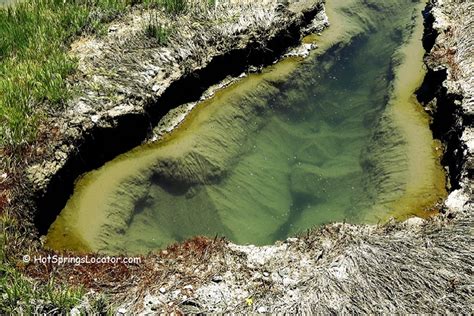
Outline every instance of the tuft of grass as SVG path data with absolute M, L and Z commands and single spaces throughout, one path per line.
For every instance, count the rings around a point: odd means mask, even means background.
M 162 24 L 158 23 L 159 24 L 150 23 L 146 25 L 146 29 L 145 31 L 147 36 L 157 39 L 157 40 L 160 45 L 164 45 L 167 44 L 171 30 Z
M 176 15 L 184 13 L 189 9 L 189 6 L 190 0 L 145 0 L 145 3 L 154 6 L 162 8 L 165 12 L 169 14 Z
M 145 26 L 145 33 L 148 37 L 156 39 L 160 45 L 165 45 L 168 43 L 169 37 L 172 31 L 170 27 L 165 26 L 164 24 L 160 22 L 158 14 L 155 12 L 156 13 L 151 13 Z
M 28 279 L 19 272 L 10 267 L 1 267 L 0 288 L 0 292 L 3 293 L 0 302 L 0 312 L 7 314 L 24 314 L 28 315 L 39 314 L 51 311 L 63 315 L 68 314 L 71 309 L 80 303 L 85 293 L 84 289 L 80 287 L 74 287 L 60 286 L 56 285 L 53 278 L 43 286 L 37 283 Z
M 182 13 L 186 11 L 188 7 L 188 0 L 160 0 L 162 1 L 161 5 L 162 5 L 166 12 L 173 14 L 178 14 Z
M 207 1 L 208 7 L 215 7 L 217 4 L 217 0 L 209 0 Z
M 70 286 L 61 284 L 51 277 L 47 282 L 36 281 L 22 274 L 19 270 L 18 255 L 17 251 L 13 251 L 7 245 L 16 242 L 22 239 L 20 231 L 19 222 L 14 216 L 7 212 L 0 213 L 0 315 L 44 315 L 48 314 L 61 315 L 68 315 L 75 306 L 82 314 L 96 314 L 105 315 L 110 309 L 108 302 L 105 296 L 96 294 L 92 297 L 87 296 L 84 287 L 80 286 Z M 26 254 L 30 251 L 26 246 L 20 249 Z M 85 299 L 89 304 L 82 305 Z

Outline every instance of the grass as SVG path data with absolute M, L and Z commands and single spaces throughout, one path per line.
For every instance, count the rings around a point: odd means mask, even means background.
M 172 32 L 172 28 L 163 24 L 158 13 L 150 10 L 149 16 L 144 28 L 146 36 L 156 39 L 160 45 L 166 45 Z M 185 13 L 189 7 L 189 0 L 146 0 L 145 3 L 150 8 L 160 8 L 164 10 L 168 14 L 173 15 L 177 15 Z
M 171 36 L 172 28 L 168 27 L 161 23 L 157 13 L 155 12 L 150 12 L 150 15 L 146 23 L 145 28 L 145 33 L 148 37 L 156 39 L 160 45 L 166 45 L 168 42 L 170 34 Z
M 217 1 L 213 0 L 194 1 L 190 0 L 145 0 L 144 3 L 150 8 L 161 8 L 166 14 L 174 16 L 192 11 L 198 5 L 207 9 L 211 8 L 215 8 Z M 172 27 L 163 24 L 158 14 L 150 12 L 150 15 L 144 27 L 146 36 L 156 39 L 160 45 L 167 45 L 169 38 L 173 31 Z
M 29 0 L 20 2 L 14 6 L 0 9 L 0 148 L 12 152 L 16 152 L 36 138 L 41 112 L 45 113 L 62 108 L 71 94 L 64 79 L 76 70 L 76 61 L 67 55 L 68 46 L 74 37 L 85 32 L 95 32 L 106 22 L 114 18 L 130 4 L 130 0 L 78 0 L 74 1 L 52 0 Z M 39 104 L 46 105 L 39 111 Z
M 144 3 L 150 7 L 159 8 L 161 8 L 164 12 L 168 14 L 175 15 L 182 14 L 188 11 L 192 6 L 193 0 L 144 0 Z M 194 2 L 199 2 L 199 0 L 195 0 Z
M 73 74 L 77 67 L 76 61 L 67 54 L 70 42 L 80 34 L 99 32 L 103 31 L 104 24 L 122 13 L 128 6 L 138 3 L 160 7 L 168 14 L 175 15 L 186 12 L 191 6 L 191 0 L 30 0 L 18 2 L 15 6 L 0 8 L 0 151 L 14 156 L 36 139 L 42 116 L 63 108 L 71 94 L 65 78 Z M 157 39 L 160 44 L 166 44 L 172 29 L 165 26 L 154 16 L 145 27 L 146 35 Z M 208 7 L 213 6 L 215 0 L 207 0 Z
M 0 276 L 0 291 L 4 293 L 2 299 L 0 299 L 0 311 L 4 314 L 23 314 L 30 315 L 44 313 L 50 311 L 60 314 L 65 314 L 69 313 L 71 309 L 80 303 L 85 293 L 84 289 L 80 288 L 61 286 L 56 285 L 52 278 L 47 284 L 41 285 L 33 281 L 26 278 L 13 268 L 9 267 L 1 267 L 2 278 Z
M 178 14 L 182 13 L 186 11 L 188 7 L 188 0 L 158 0 L 159 4 L 163 7 L 166 12 L 172 14 Z

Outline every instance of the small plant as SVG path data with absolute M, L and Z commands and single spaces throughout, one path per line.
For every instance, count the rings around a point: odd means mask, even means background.
M 148 37 L 156 39 L 160 45 L 165 45 L 168 43 L 169 37 L 171 33 L 171 28 L 168 27 L 162 23 L 161 22 L 157 13 L 155 11 L 154 13 L 150 13 L 150 16 L 145 26 L 145 33 Z
M 157 40 L 160 45 L 164 45 L 167 44 L 169 37 L 170 33 L 170 29 L 161 24 L 148 24 L 146 28 L 146 35 L 153 38 L 157 39 Z
M 187 10 L 188 6 L 188 0 L 161 0 L 161 6 L 164 8 L 167 13 L 174 14 L 179 14 L 183 13 Z
M 12 267 L 4 266 L 0 266 L 0 289 L 3 295 L 0 299 L 0 313 L 11 314 L 36 314 L 43 313 L 47 311 L 56 311 L 61 314 L 66 314 L 75 306 L 79 304 L 85 292 L 82 288 L 76 288 L 58 285 L 52 280 L 45 285 L 41 285 L 34 281 L 28 279 Z
M 218 1 L 216 0 L 209 0 L 207 1 L 208 7 L 212 7 L 213 8 L 217 6 Z
M 20 233 L 19 222 L 16 218 L 5 210 L 0 216 L 0 315 L 68 315 L 74 307 L 79 307 L 82 315 L 95 314 L 105 315 L 109 308 L 107 298 L 102 294 L 91 296 L 87 295 L 85 289 L 81 286 L 71 286 L 63 284 L 52 277 L 46 282 L 31 279 L 18 270 L 18 263 L 16 262 L 18 257 L 17 249 L 12 249 L 12 244 L 23 238 Z M 81 305 L 85 298 L 89 304 L 84 307 L 88 309 L 83 312 Z M 29 252 L 22 244 L 21 250 L 24 254 Z

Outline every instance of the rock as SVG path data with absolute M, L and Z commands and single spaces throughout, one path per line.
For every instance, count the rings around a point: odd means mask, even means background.
M 267 308 L 263 306 L 262 306 L 258 308 L 257 307 L 257 312 L 261 314 L 265 313 L 267 312 Z
M 417 217 L 414 217 L 410 218 L 405 221 L 405 225 L 414 227 L 418 227 L 423 225 L 426 221 L 424 219 Z
M 196 314 L 200 314 L 201 311 L 199 303 L 192 300 L 185 300 L 181 305 L 181 311 L 185 314 L 191 314 L 195 315 Z
M 162 298 L 161 299 L 155 296 L 151 295 L 146 295 L 144 299 L 144 304 L 146 312 L 147 311 L 153 311 L 151 312 L 157 311 L 161 308 L 160 307 L 164 305 L 164 297 Z
M 317 45 L 312 43 L 305 43 L 293 49 L 284 56 L 287 57 L 300 57 L 304 58 L 308 57 L 311 51 L 317 47 Z
M 91 116 L 91 120 L 93 123 L 97 123 L 99 121 L 100 117 L 99 115 L 93 115 Z
M 71 309 L 70 312 L 70 316 L 81 316 L 81 314 L 80 310 L 76 307 L 75 307 Z

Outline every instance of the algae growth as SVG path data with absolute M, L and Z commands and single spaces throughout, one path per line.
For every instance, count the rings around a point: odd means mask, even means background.
M 74 194 L 47 234 L 47 246 L 57 249 L 91 250 L 112 253 L 141 253 L 160 248 L 196 235 L 223 235 L 237 243 L 268 244 L 314 226 L 337 221 L 376 223 L 392 217 L 402 218 L 414 214 L 426 217 L 437 201 L 444 196 L 444 175 L 439 163 L 439 154 L 428 127 L 428 119 L 412 95 L 423 77 L 421 36 L 422 26 L 421 12 L 422 4 L 406 0 L 386 2 L 352 0 L 329 2 L 328 13 L 336 27 L 332 27 L 320 37 L 313 36 L 305 40 L 317 42 L 321 48 L 305 60 L 288 59 L 266 69 L 260 74 L 253 74 L 216 94 L 213 98 L 198 105 L 180 127 L 157 143 L 140 147 L 108 163 L 102 168 L 87 174 L 77 182 Z

